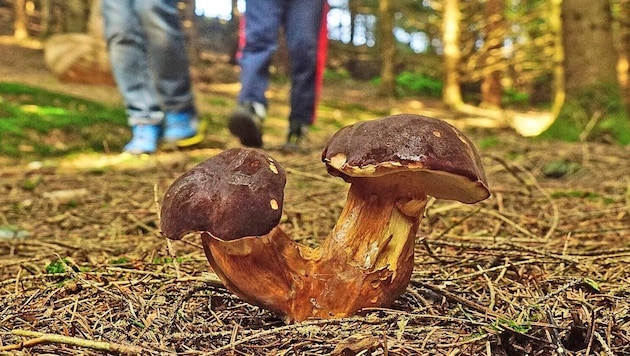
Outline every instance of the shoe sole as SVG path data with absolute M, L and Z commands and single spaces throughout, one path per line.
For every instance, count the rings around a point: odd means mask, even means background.
M 169 140 L 163 139 L 160 144 L 160 148 L 170 150 L 177 148 L 185 148 L 193 146 L 198 144 L 202 142 L 205 136 L 205 131 L 207 130 L 208 124 L 206 120 L 200 120 L 198 124 L 197 131 L 195 135 L 185 138 L 181 139 Z
M 233 135 L 238 137 L 242 145 L 249 147 L 254 147 L 258 148 L 262 147 L 262 132 L 254 120 L 249 114 L 241 113 L 234 113 L 230 118 L 228 124 L 228 128 Z
M 208 124 L 206 120 L 200 120 L 197 129 L 197 133 L 193 136 L 184 139 L 176 140 L 175 145 L 180 148 L 188 147 L 196 145 L 202 142 L 205 134 Z

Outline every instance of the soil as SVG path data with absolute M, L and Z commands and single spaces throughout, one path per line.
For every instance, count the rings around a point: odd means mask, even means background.
M 271 91 L 272 111 L 266 124 L 266 149 L 289 172 L 281 227 L 295 240 L 307 245 L 318 245 L 333 227 L 344 203 L 347 186 L 342 180 L 328 176 L 319 156 L 326 139 L 344 124 L 397 112 L 410 112 L 448 119 L 474 140 L 481 154 L 493 196 L 475 205 L 430 199 L 416 239 L 415 268 L 408 290 L 391 306 L 364 310 L 354 317 L 286 324 L 280 316 L 242 301 L 222 285 L 209 267 L 196 234 L 171 243 L 160 234 L 158 207 L 164 192 L 173 180 L 195 164 L 237 144 L 222 125 L 239 85 L 213 84 L 198 79 L 195 84 L 200 109 L 214 125 L 201 146 L 186 150 L 130 159 L 114 154 L 86 155 L 41 163 L 3 158 L 0 174 L 0 352 L 17 354 L 96 355 L 115 353 L 129 354 L 246 355 L 294 354 L 299 355 L 630 355 L 630 148 L 600 143 L 562 143 L 521 137 L 509 128 L 474 127 L 469 123 L 482 121 L 457 117 L 432 100 L 384 99 L 367 84 L 326 82 L 318 123 L 312 131 L 304 153 L 284 154 L 278 148 L 284 140 L 287 84 L 274 84 Z M 44 68 L 40 50 L 5 43 L 0 45 L 0 78 L 114 104 L 121 103 L 115 88 L 60 83 Z

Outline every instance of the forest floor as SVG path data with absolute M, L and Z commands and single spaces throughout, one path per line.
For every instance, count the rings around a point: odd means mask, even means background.
M 223 287 L 209 268 L 197 235 L 170 243 L 160 234 L 157 208 L 162 195 L 173 180 L 195 164 L 239 143 L 229 135 L 224 124 L 239 86 L 232 84 L 208 84 L 198 72 L 195 85 L 200 110 L 211 125 L 203 144 L 192 149 L 123 161 L 115 150 L 126 137 L 110 144 L 111 152 L 90 153 L 40 160 L 36 157 L 0 157 L 0 354 L 33 355 L 97 355 L 111 353 L 154 355 L 602 355 L 630 355 L 630 148 L 601 143 L 563 143 L 521 137 L 508 127 L 488 124 L 488 120 L 460 117 L 445 110 L 437 101 L 421 99 L 383 99 L 369 84 L 326 82 L 318 117 L 305 153 L 285 154 L 279 150 L 286 125 L 288 84 L 273 84 L 270 116 L 265 125 L 266 150 L 289 172 L 281 227 L 297 242 L 315 246 L 330 232 L 344 203 L 347 187 L 341 179 L 328 176 L 319 156 L 329 136 L 346 124 L 399 112 L 422 114 L 446 119 L 466 132 L 480 150 L 492 193 L 488 200 L 472 205 L 430 199 L 416 239 L 415 268 L 409 288 L 391 307 L 365 310 L 350 318 L 285 323 L 276 314 L 245 303 Z M 0 44 L 0 81 L 24 83 L 117 106 L 121 100 L 114 88 L 59 83 L 44 67 L 40 50 Z

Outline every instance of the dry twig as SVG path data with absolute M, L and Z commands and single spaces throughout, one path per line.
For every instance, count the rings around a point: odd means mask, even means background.
M 140 354 L 144 351 L 141 347 L 130 345 L 125 345 L 116 343 L 90 340 L 80 338 L 48 333 L 44 333 L 20 329 L 12 330 L 12 334 L 17 336 L 34 337 L 34 339 L 23 341 L 19 343 L 0 347 L 0 351 L 10 351 L 27 349 L 38 345 L 52 343 L 63 344 L 87 348 L 100 351 L 104 351 L 123 354 L 124 355 L 136 355 Z

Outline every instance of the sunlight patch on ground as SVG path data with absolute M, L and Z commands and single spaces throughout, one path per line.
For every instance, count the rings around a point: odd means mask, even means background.
M 175 166 L 186 162 L 195 157 L 210 157 L 219 153 L 222 149 L 197 149 L 184 152 L 180 151 L 162 152 L 152 155 L 132 155 L 128 153 L 112 154 L 88 153 L 69 156 L 57 163 L 55 167 L 61 171 L 96 171 L 109 169 L 128 170 L 140 170 L 153 169 L 157 167 L 164 167 Z
M 0 36 L 0 44 L 9 45 L 18 45 L 22 47 L 33 49 L 43 49 L 43 42 L 38 39 L 34 38 L 29 38 L 20 40 L 13 36 L 8 36 Z
M 512 117 L 510 126 L 514 128 L 516 132 L 523 136 L 528 137 L 536 136 L 540 134 L 548 128 L 553 123 L 554 119 L 553 115 L 549 112 L 515 112 Z

